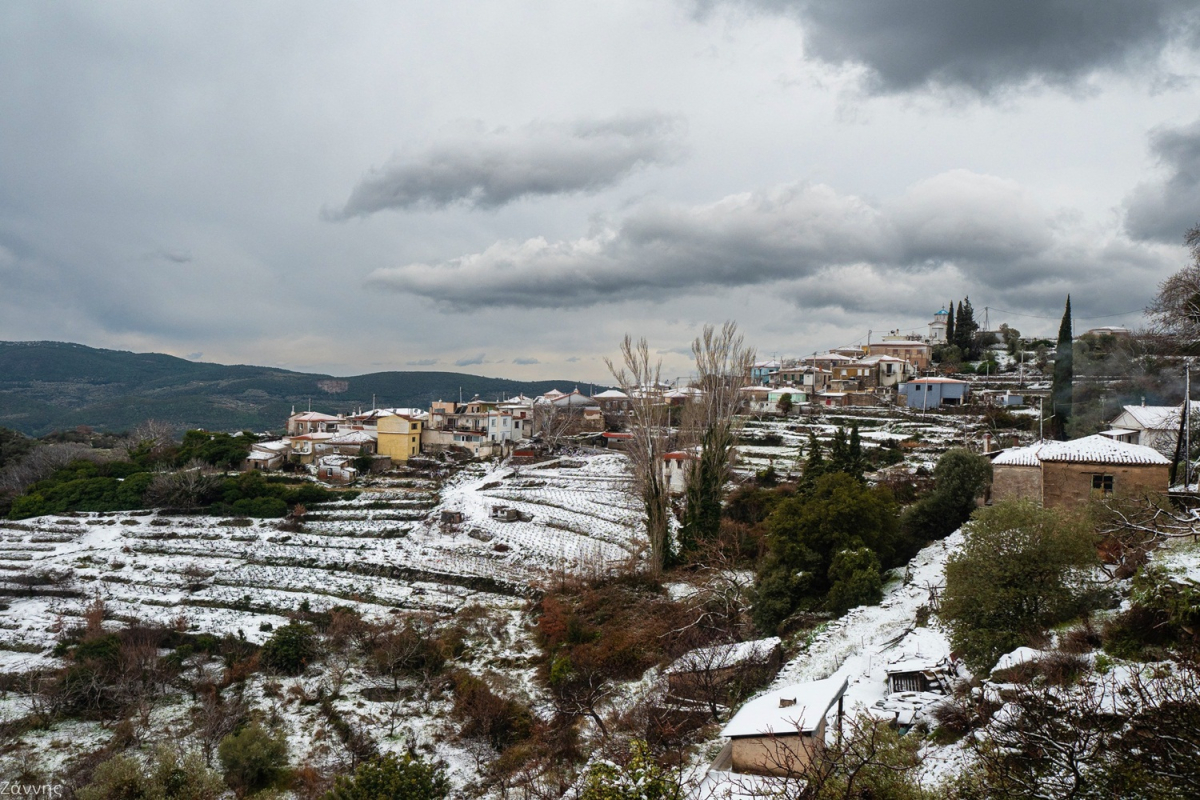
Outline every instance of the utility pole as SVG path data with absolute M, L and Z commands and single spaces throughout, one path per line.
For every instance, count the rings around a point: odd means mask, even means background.
M 1190 438 L 1190 361 L 1185 361 L 1185 394 L 1183 410 L 1184 430 L 1184 468 L 1185 488 L 1190 489 L 1191 481 Z

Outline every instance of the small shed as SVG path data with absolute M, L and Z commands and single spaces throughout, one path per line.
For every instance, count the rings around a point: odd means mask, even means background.
M 949 666 L 945 661 L 937 662 L 920 659 L 911 659 L 893 664 L 886 669 L 887 681 L 887 690 L 889 694 L 908 692 L 949 692 Z
M 825 747 L 826 718 L 830 709 L 837 703 L 839 727 L 843 711 L 841 701 L 848 686 L 847 678 L 835 676 L 823 680 L 789 686 L 771 691 L 745 704 L 720 732 L 731 740 L 731 768 L 733 772 L 763 775 L 797 776 L 803 774 L 814 756 Z
M 499 505 L 491 506 L 490 517 L 495 520 L 506 522 L 513 522 L 521 520 L 521 514 L 519 510 L 508 506 Z
M 461 524 L 464 520 L 464 515 L 462 511 L 444 510 L 440 514 L 440 521 L 444 524 Z

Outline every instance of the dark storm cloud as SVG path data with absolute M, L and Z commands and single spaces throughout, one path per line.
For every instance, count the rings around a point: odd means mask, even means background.
M 1165 173 L 1161 178 L 1141 183 L 1126 200 L 1125 226 L 1130 235 L 1139 239 L 1156 240 L 1174 244 L 1181 243 L 1186 231 L 1200 223 L 1200 119 L 1184 127 L 1158 129 L 1150 134 L 1150 149 Z
M 911 0 L 905 3 L 888 0 L 726 0 L 726 4 L 749 6 L 760 10 L 796 16 L 803 27 L 806 53 L 830 64 L 864 66 L 870 91 L 890 94 L 935 86 L 963 88 L 984 96 L 1004 88 L 1036 82 L 1058 86 L 1072 86 L 1100 71 L 1155 63 L 1172 40 L 1196 45 L 1197 4 L 1188 0 L 1001 0 Z M 701 9 L 721 4 L 722 0 L 702 0 Z
M 707 290 L 811 279 L 838 267 L 865 265 L 891 273 L 927 274 L 949 265 L 974 282 L 998 289 L 1058 278 L 1090 276 L 1070 230 L 1064 230 L 1015 182 L 957 169 L 916 183 L 895 200 L 877 205 L 822 185 L 801 184 L 730 196 L 704 206 L 653 206 L 635 210 L 622 222 L 580 239 L 552 242 L 539 238 L 520 242 L 500 241 L 483 251 L 437 264 L 414 264 L 378 270 L 369 278 L 372 285 L 429 298 L 446 310 L 464 311 L 487 307 L 565 308 L 636 299 L 664 300 Z
M 596 191 L 612 185 L 642 166 L 675 162 L 682 154 L 682 123 L 676 118 L 657 115 L 569 123 L 534 123 L 518 129 L 472 130 L 459 132 L 426 151 L 407 157 L 398 157 L 382 168 L 372 170 L 353 190 L 343 209 L 325 213 L 327 218 L 337 220 L 366 216 L 385 209 L 440 208 L 455 204 L 493 209 L 524 197 L 545 196 Z

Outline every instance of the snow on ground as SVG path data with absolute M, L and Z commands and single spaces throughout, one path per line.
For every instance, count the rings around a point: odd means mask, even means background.
M 910 723 L 942 698 L 938 695 L 926 693 L 887 694 L 887 670 L 890 665 L 913 661 L 933 663 L 949 658 L 950 648 L 945 632 L 933 622 L 917 626 L 918 611 L 931 605 L 933 595 L 943 588 L 946 559 L 962 545 L 963 535 L 960 531 L 921 550 L 904 570 L 886 586 L 883 601 L 877 606 L 861 606 L 815 631 L 796 656 L 785 664 L 767 691 L 835 676 L 848 680 L 844 704 L 847 717 L 863 711 L 888 718 L 898 714 L 902 723 Z M 927 743 L 922 750 L 921 781 L 930 786 L 959 769 L 966 754 L 958 744 L 941 747 Z M 827 718 L 830 737 L 836 729 L 836 704 Z
M 356 607 L 368 616 L 403 610 L 450 612 L 472 603 L 501 607 L 507 596 L 522 596 L 553 572 L 606 569 L 637 555 L 642 537 L 621 454 L 581 455 L 532 466 L 468 465 L 440 489 L 430 480 L 393 481 L 381 489 L 368 489 L 353 501 L 323 505 L 309 514 L 303 532 L 278 531 L 276 520 L 237 520 L 131 512 L 44 517 L 0 524 L 0 585 L 14 595 L 0 615 L 0 666 L 31 665 L 54 644 L 62 628 L 98 596 L 114 616 L 173 624 L 182 617 L 191 629 L 220 634 L 241 632 L 253 642 L 266 640 L 265 623 L 277 627 L 304 602 L 315 612 L 337 605 Z M 530 521 L 502 522 L 489 517 L 492 505 L 514 506 L 531 517 Z M 463 523 L 444 526 L 439 521 L 442 510 L 462 512 Z
M 605 570 L 641 556 L 643 535 L 623 455 L 584 453 L 535 465 L 467 464 L 451 476 L 373 479 L 358 498 L 310 509 L 301 532 L 279 530 L 279 520 L 240 520 L 135 512 L 76 514 L 0 522 L 0 586 L 8 595 L 0 606 L 0 671 L 19 674 L 61 663 L 50 653 L 63 631 L 82 625 L 82 614 L 97 598 L 103 599 L 111 627 L 127 620 L 154 621 L 198 632 L 239 635 L 260 644 L 296 610 L 350 606 L 375 619 L 406 611 L 428 612 L 472 626 L 469 649 L 457 666 L 492 676 L 507 694 L 529 701 L 537 714 L 549 714 L 548 702 L 537 683 L 525 608 L 529 591 L 560 572 Z M 399 698 L 379 699 L 380 681 L 351 666 L 335 708 L 347 721 L 367 726 L 385 751 L 416 747 L 446 762 L 457 792 L 479 781 L 482 766 L 495 757 L 457 739 L 448 699 L 432 700 L 421 686 L 404 684 Z M 247 697 L 284 723 L 295 763 L 318 763 L 337 756 L 340 746 L 313 699 L 332 674 L 328 665 L 291 680 L 256 674 L 248 680 Z M 50 772 L 78 753 L 101 747 L 112 734 L 94 723 L 66 722 L 28 734 L 15 754 Z M 187 698 L 171 698 L 155 711 L 154 737 L 179 738 L 189 727 Z M 0 700 L 0 722 L 25 714 L 30 696 L 11 691 Z M 493 504 L 518 508 L 528 520 L 508 523 L 490 518 Z M 442 511 L 461 512 L 461 523 L 442 524 Z

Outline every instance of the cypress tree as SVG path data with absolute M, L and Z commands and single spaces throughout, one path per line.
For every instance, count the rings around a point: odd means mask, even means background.
M 975 337 L 978 327 L 974 319 L 972 306 L 968 296 L 960 303 L 956 323 L 956 332 L 957 344 L 962 352 L 964 360 L 973 360 L 977 354 L 975 348 Z
M 798 488 L 803 493 L 812 489 L 817 479 L 827 472 L 827 465 L 823 456 L 820 444 L 816 438 L 815 434 L 811 428 L 809 434 L 808 455 L 803 468 Z
M 866 465 L 862 447 L 860 434 L 857 422 L 854 422 L 851 428 L 848 445 L 848 460 L 850 468 L 848 472 L 857 479 L 862 480 Z
M 955 324 L 954 302 L 951 301 L 948 307 L 949 311 L 947 321 L 945 335 L 945 340 L 947 345 L 951 345 L 955 343 Z
M 1054 416 L 1051 427 L 1054 438 L 1065 440 L 1067 426 L 1070 420 L 1073 400 L 1073 341 L 1070 299 L 1068 295 L 1058 335 L 1057 346 L 1054 364 L 1052 390 L 1052 412 Z

